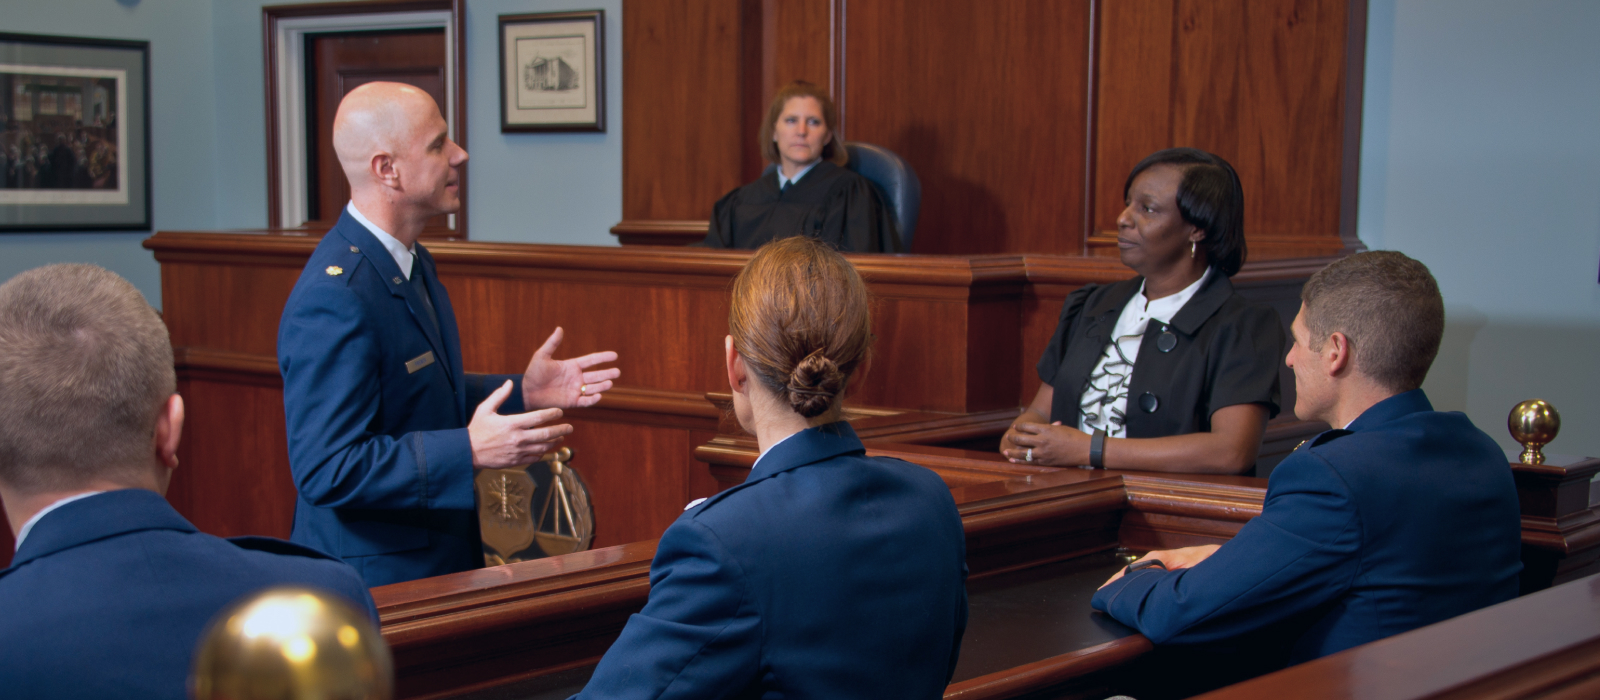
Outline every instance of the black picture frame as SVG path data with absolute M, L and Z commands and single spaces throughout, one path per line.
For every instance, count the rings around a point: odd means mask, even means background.
M 500 93 L 501 132 L 606 132 L 604 10 L 585 11 L 505 15 L 498 16 Z
M 109 231 L 152 229 L 151 192 L 149 41 L 6 33 L 0 33 L 0 232 Z

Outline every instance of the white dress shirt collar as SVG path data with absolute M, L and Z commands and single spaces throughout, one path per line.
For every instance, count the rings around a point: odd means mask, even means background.
M 1139 294 L 1130 304 L 1142 304 L 1144 313 L 1148 317 L 1170 324 L 1171 320 L 1196 293 L 1213 272 L 1209 266 L 1199 279 L 1176 294 L 1151 301 L 1145 295 L 1147 281 L 1142 285 Z
M 90 491 L 73 495 L 56 501 L 37 512 L 24 523 L 17 534 L 15 542 L 14 551 L 19 551 L 23 542 L 40 519 L 54 510 L 75 501 L 83 499 L 104 492 L 102 491 Z
M 351 215 L 355 219 L 372 233 L 391 255 L 405 278 L 409 280 L 414 260 L 415 254 L 396 238 L 373 223 L 358 210 L 352 200 L 347 206 L 347 210 Z
M 820 159 L 801 169 L 793 178 L 788 178 L 784 176 L 781 164 L 776 169 L 780 190 L 796 182 L 803 177 L 821 161 Z

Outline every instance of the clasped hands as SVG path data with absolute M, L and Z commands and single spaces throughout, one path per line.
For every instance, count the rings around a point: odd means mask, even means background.
M 1162 563 L 1162 567 L 1168 571 L 1175 571 L 1193 567 L 1213 554 L 1219 549 L 1219 545 L 1203 545 L 1199 546 L 1168 550 L 1152 551 L 1134 561 L 1158 560 Z M 1124 576 L 1128 569 L 1124 568 L 1119 570 L 1098 588 L 1103 588 Z
M 595 366 L 616 361 L 618 356 L 614 351 L 605 351 L 564 360 L 555 360 L 553 355 L 564 337 L 564 330 L 558 326 L 541 347 L 534 354 L 523 376 L 522 386 L 524 406 L 529 412 L 503 416 L 497 412 L 512 392 L 513 382 L 508 380 L 477 406 L 468 428 L 474 466 L 480 468 L 503 468 L 527 464 L 540 459 L 573 430 L 570 424 L 545 425 L 562 417 L 564 408 L 592 406 L 600 400 L 600 394 L 610 389 L 621 371 L 616 368 L 590 370 Z
M 1064 426 L 1059 420 L 1048 425 L 1031 422 L 1017 422 L 1007 431 L 1002 440 L 1002 454 L 1012 463 L 1048 466 L 1077 466 L 1089 464 L 1090 436 L 1076 428 Z

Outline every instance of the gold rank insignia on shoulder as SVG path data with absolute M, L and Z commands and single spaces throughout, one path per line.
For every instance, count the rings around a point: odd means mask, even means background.
M 1306 444 L 1310 440 L 1301 440 L 1292 451 L 1297 451 Z
M 328 266 L 325 270 L 326 274 L 330 276 L 337 276 L 343 274 L 343 268 L 338 266 Z

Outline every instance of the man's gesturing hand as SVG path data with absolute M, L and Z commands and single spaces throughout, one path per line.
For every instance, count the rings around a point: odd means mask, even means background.
M 479 404 L 468 427 L 474 466 L 480 468 L 503 468 L 527 464 L 538 460 L 559 443 L 560 438 L 572 432 L 572 427 L 567 424 L 539 427 L 543 424 L 561 418 L 562 411 L 554 408 L 513 415 L 500 415 L 496 412 L 510 394 L 513 383 L 509 380 Z
M 523 380 L 524 407 L 529 408 L 564 408 L 592 406 L 600 400 L 599 394 L 612 388 L 612 380 L 620 376 L 620 370 L 616 368 L 586 371 L 597 365 L 616 361 L 618 356 L 614 351 L 605 351 L 565 360 L 554 360 L 553 355 L 564 337 L 564 330 L 558 326 L 540 349 L 535 352 L 525 372 Z

